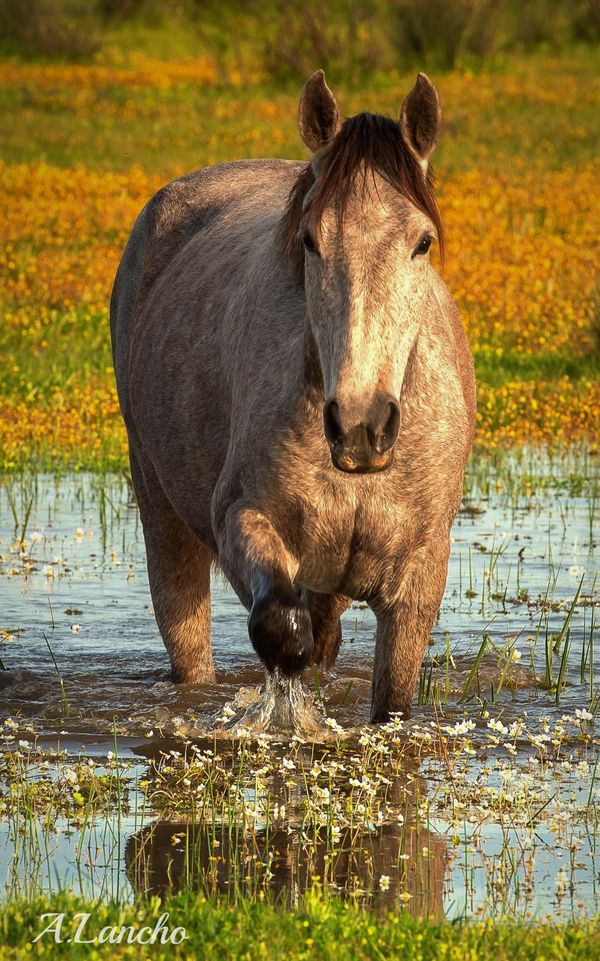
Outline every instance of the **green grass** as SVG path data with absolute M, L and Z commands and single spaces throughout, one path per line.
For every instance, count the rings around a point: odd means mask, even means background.
M 1 957 L 5 959 L 42 958 L 100 958 L 207 959 L 254 961 L 260 959 L 350 961 L 396 959 L 400 961 L 539 961 L 588 961 L 600 955 L 600 924 L 595 920 L 580 923 L 531 925 L 505 922 L 464 924 L 412 919 L 408 912 L 372 914 L 338 901 L 309 896 L 299 907 L 285 912 L 274 905 L 213 903 L 191 896 L 178 896 L 161 903 L 156 899 L 129 906 L 87 903 L 66 894 L 56 897 L 6 905 L 0 908 Z M 136 944 L 56 944 L 51 933 L 32 946 L 31 942 L 53 919 L 40 920 L 43 913 L 65 913 L 60 935 L 65 939 L 74 933 L 78 922 L 71 919 L 79 912 L 91 913 L 83 936 L 92 939 L 104 926 L 117 927 L 132 925 L 137 932 L 143 926 L 153 927 L 163 912 L 168 912 L 169 930 L 183 925 L 189 938 L 178 945 L 156 943 L 143 949 Z
M 548 353 L 540 352 L 533 355 L 511 350 L 504 353 L 500 364 L 493 350 L 480 349 L 476 356 L 476 367 L 478 379 L 494 387 L 499 386 L 515 379 L 548 381 L 565 376 L 574 381 L 584 377 L 593 378 L 598 374 L 599 360 L 598 355 L 574 355 L 566 353 Z

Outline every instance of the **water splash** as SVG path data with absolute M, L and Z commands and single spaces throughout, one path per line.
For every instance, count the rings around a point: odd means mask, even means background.
M 253 689 L 242 688 L 225 710 L 228 719 L 225 723 L 226 729 L 234 734 L 242 730 L 259 733 L 266 732 L 274 734 L 295 734 L 309 736 L 326 736 L 331 733 L 325 723 L 326 715 L 313 693 L 306 689 L 300 676 L 288 677 L 276 670 L 272 673 L 267 673 L 264 685 Z

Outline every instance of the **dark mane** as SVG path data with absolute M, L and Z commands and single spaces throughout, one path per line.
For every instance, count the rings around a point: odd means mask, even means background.
M 326 206 L 334 204 L 341 224 L 359 170 L 366 179 L 368 173 L 377 173 L 430 218 L 436 229 L 442 257 L 444 245 L 442 221 L 433 188 L 433 175 L 430 166 L 425 178 L 418 162 L 403 141 L 398 123 L 386 117 L 365 112 L 345 120 L 341 128 L 328 149 L 323 169 L 319 174 L 318 184 L 310 203 L 311 217 L 318 226 Z M 278 236 L 294 268 L 297 278 L 301 283 L 304 273 L 304 246 L 299 232 L 305 197 L 316 181 L 311 167 L 308 163 L 290 192 L 287 205 L 278 228 Z

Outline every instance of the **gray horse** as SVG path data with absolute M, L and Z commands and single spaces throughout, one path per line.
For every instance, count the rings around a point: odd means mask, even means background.
M 446 579 L 451 525 L 460 503 L 464 471 L 474 433 L 475 391 L 472 357 L 455 305 L 427 255 L 433 239 L 444 240 L 427 162 L 440 132 L 439 98 L 431 81 L 421 73 L 405 101 L 398 121 L 365 112 L 341 122 L 336 101 L 319 70 L 303 87 L 299 112 L 300 134 L 313 155 L 309 163 L 281 160 L 240 161 L 203 169 L 168 184 L 149 201 L 135 223 L 117 273 L 111 301 L 111 327 L 118 392 L 129 437 L 132 476 L 142 518 L 154 612 L 170 657 L 174 681 L 207 684 L 215 680 L 210 637 L 210 567 L 217 562 L 248 611 L 249 638 L 268 671 L 295 677 L 309 664 L 332 666 L 341 642 L 340 615 L 354 598 L 368 602 L 377 618 L 371 718 L 383 722 L 393 712 L 409 713 L 425 647 L 442 599 Z

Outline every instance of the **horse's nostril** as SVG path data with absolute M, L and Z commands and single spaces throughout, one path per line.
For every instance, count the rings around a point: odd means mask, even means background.
M 342 429 L 339 417 L 339 408 L 338 404 L 335 400 L 331 400 L 324 406 L 324 427 L 326 438 L 331 445 L 335 445 L 341 443 L 344 439 L 344 433 Z
M 323 410 L 324 432 L 331 449 L 334 465 L 344 470 L 363 471 L 381 469 L 382 461 L 391 462 L 386 456 L 393 446 L 397 438 L 400 424 L 400 412 L 398 403 L 391 394 L 384 394 L 376 397 L 366 411 L 364 403 L 344 404 L 341 408 L 336 399 L 327 400 Z
M 378 453 L 386 453 L 394 444 L 398 435 L 400 424 L 400 411 L 398 403 L 394 400 L 387 402 L 387 417 L 382 428 L 377 435 L 373 445 Z

